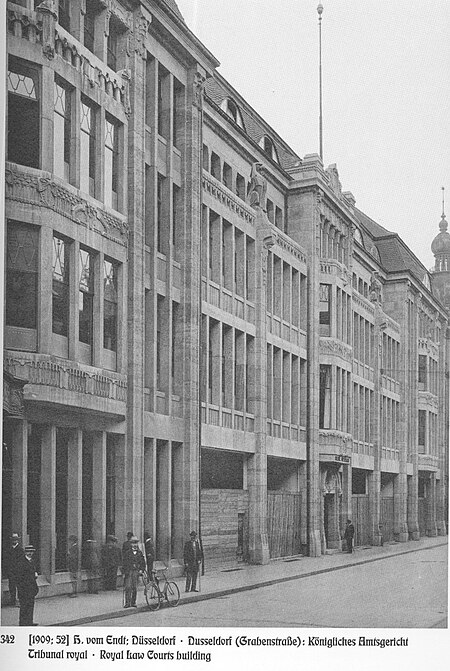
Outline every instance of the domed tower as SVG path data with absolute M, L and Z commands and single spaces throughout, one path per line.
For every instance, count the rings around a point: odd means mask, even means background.
M 435 257 L 435 265 L 432 276 L 433 290 L 439 299 L 450 312 L 450 235 L 448 231 L 448 223 L 446 219 L 444 208 L 444 187 L 442 187 L 443 195 L 443 209 L 440 223 L 439 224 L 440 232 L 434 239 L 431 245 L 431 249 Z

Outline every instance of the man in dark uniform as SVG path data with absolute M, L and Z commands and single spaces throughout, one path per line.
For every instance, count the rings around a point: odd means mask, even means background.
M 197 578 L 199 567 L 202 561 L 203 553 L 195 531 L 191 531 L 190 536 L 190 540 L 185 543 L 184 550 L 184 563 L 186 575 L 186 579 L 185 592 L 199 592 L 196 588 Z
M 35 598 L 39 590 L 36 579 L 37 575 L 34 559 L 35 548 L 31 545 L 27 545 L 24 550 L 24 554 L 19 559 L 17 569 L 17 581 L 18 595 L 20 604 L 19 623 L 20 626 L 34 626 L 33 620 L 34 606 Z
M 17 589 L 17 569 L 20 558 L 24 556 L 24 551 L 20 543 L 20 536 L 16 533 L 11 534 L 11 546 L 9 549 L 7 559 L 7 568 L 9 583 L 10 605 L 16 605 Z
M 147 572 L 150 579 L 152 573 L 155 556 L 155 550 L 153 542 L 150 534 L 148 531 L 144 531 L 144 540 L 146 560 L 147 568 Z
M 130 540 L 131 544 L 131 548 L 127 550 L 123 553 L 123 563 L 122 567 L 125 578 L 124 588 L 125 592 L 125 601 L 124 608 L 136 607 L 137 585 L 138 577 L 145 569 L 145 561 L 143 553 L 138 549 L 138 537 L 132 536 Z
M 344 537 L 346 541 L 347 545 L 347 552 L 352 554 L 353 550 L 353 540 L 355 532 L 354 526 L 349 518 L 347 521 L 346 528 L 344 533 Z

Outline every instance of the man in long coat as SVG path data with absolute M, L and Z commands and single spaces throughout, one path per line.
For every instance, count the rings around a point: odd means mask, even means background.
M 344 533 L 344 537 L 346 541 L 347 545 L 347 552 L 352 554 L 353 550 L 353 540 L 355 532 L 354 526 L 349 518 L 347 521 L 346 528 Z
M 37 585 L 37 574 L 34 559 L 35 548 L 31 545 L 27 545 L 24 550 L 24 554 L 19 558 L 16 575 L 18 594 L 20 604 L 19 623 L 20 626 L 33 626 L 34 602 L 39 589 Z
M 10 605 L 16 605 L 17 589 L 17 578 L 16 574 L 19 561 L 24 554 L 24 550 L 20 542 L 20 536 L 16 533 L 11 534 L 11 544 L 7 552 L 7 573 L 9 581 L 9 585 Z
M 196 586 L 199 567 L 203 558 L 203 553 L 195 531 L 191 531 L 190 536 L 190 540 L 185 543 L 184 550 L 184 563 L 186 575 L 186 579 L 185 592 L 197 592 Z
M 127 550 L 123 553 L 122 568 L 125 578 L 124 588 L 125 592 L 125 601 L 124 608 L 136 607 L 137 586 L 139 574 L 145 571 L 145 561 L 144 556 L 138 546 L 138 539 L 135 535 L 130 538 L 131 548 Z

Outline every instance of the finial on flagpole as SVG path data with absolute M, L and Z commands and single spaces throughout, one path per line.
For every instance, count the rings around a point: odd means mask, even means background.
M 445 187 L 443 186 L 441 187 L 442 191 L 442 217 L 445 217 Z
M 319 19 L 319 154 L 321 159 L 323 160 L 323 131 L 322 108 L 322 50 L 321 25 L 322 19 L 323 7 L 321 3 L 317 7 L 317 11 Z

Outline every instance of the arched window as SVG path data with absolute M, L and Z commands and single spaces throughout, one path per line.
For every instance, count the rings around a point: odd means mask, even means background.
M 240 127 L 244 129 L 244 125 L 241 113 L 238 107 L 234 101 L 230 98 L 226 98 L 221 105 L 221 109 L 226 112 L 227 115 L 231 117 L 236 124 Z
M 275 146 L 271 138 L 267 136 L 263 136 L 260 141 L 260 145 L 264 151 L 270 158 L 278 163 L 279 162 Z

